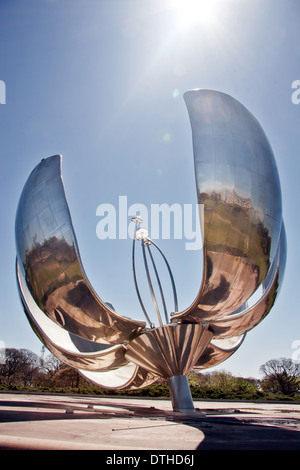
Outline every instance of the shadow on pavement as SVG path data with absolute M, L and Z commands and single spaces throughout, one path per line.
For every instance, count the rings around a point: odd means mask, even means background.
M 248 417 L 234 417 L 225 413 L 221 416 L 197 415 L 184 416 L 154 407 L 125 403 L 117 403 L 105 400 L 94 406 L 91 402 L 83 399 L 73 403 L 66 398 L 58 402 L 52 401 L 0 400 L 0 423 L 6 423 L 35 421 L 68 420 L 77 419 L 92 420 L 120 418 L 129 423 L 131 418 L 150 418 L 153 425 L 169 422 L 182 425 L 202 431 L 205 437 L 196 448 L 200 450 L 300 450 L 300 440 L 299 425 L 300 419 L 282 419 L 266 417 L 255 417 L 249 412 Z
M 289 429 L 269 424 L 250 423 L 244 422 L 240 419 L 234 418 L 222 418 L 214 417 L 201 420 L 201 423 L 194 422 L 186 423 L 199 429 L 204 433 L 205 437 L 198 447 L 197 450 L 300 450 L 300 434 L 298 430 Z

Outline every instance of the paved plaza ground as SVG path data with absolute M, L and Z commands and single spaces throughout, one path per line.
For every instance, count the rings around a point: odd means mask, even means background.
M 197 412 L 188 414 L 174 413 L 169 399 L 153 399 L 42 394 L 33 394 L 0 392 L 0 450 L 103 450 L 112 451 L 147 450 L 154 451 L 165 450 L 174 451 L 219 450 L 300 450 L 300 403 L 225 401 L 198 400 L 194 402 Z

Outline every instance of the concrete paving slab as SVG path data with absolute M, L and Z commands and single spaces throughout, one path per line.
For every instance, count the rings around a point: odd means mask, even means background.
M 116 419 L 89 420 L 81 419 L 77 420 L 51 421 L 40 421 L 30 422 L 20 427 L 20 423 L 10 423 L 3 428 L 0 424 L 0 433 L 5 430 L 5 434 L 0 436 L 0 449 L 56 450 L 170 450 L 186 450 L 195 449 L 204 438 L 204 434 L 201 430 L 190 428 L 184 424 L 161 422 L 156 424 L 146 419 L 144 423 L 139 419 L 133 419 L 128 422 L 123 419 Z
M 235 401 L 195 401 L 196 412 L 187 414 L 173 413 L 170 400 L 134 398 L 38 394 L 12 393 L 0 392 L 0 450 L 108 450 L 122 451 L 165 450 L 173 451 L 230 450 L 300 450 L 300 403 L 270 403 Z

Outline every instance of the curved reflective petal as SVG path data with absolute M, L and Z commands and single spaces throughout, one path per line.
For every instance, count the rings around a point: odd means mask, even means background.
M 85 378 L 91 381 L 95 384 L 112 390 L 134 390 L 148 386 L 157 381 L 159 377 L 156 375 L 132 363 L 130 363 L 120 368 L 116 371 L 97 372 L 82 370 L 78 370 Z
M 223 339 L 213 339 L 204 351 L 197 362 L 193 368 L 195 370 L 201 370 L 213 367 L 223 362 L 236 352 L 243 342 L 245 338 L 245 335 L 241 335 L 241 336 Z
M 91 286 L 85 274 L 83 269 L 67 203 L 61 176 L 61 158 L 58 154 L 41 161 L 31 173 L 25 185 L 19 201 L 15 224 L 17 252 L 18 259 L 29 289 L 34 300 L 40 309 L 54 322 L 71 333 L 86 339 L 109 344 L 118 344 L 129 340 L 137 335 L 145 326 L 145 322 L 136 321 L 119 315 L 98 297 Z
M 197 297 L 192 305 L 184 311 L 174 315 L 174 320 L 182 318 L 186 321 L 207 321 L 227 316 L 244 304 L 264 281 L 276 253 L 282 220 L 281 213 L 281 191 L 276 163 L 269 143 L 259 123 L 245 107 L 228 95 L 210 90 L 191 90 L 184 95 L 191 122 L 198 203 L 204 205 L 203 233 L 204 257 L 202 283 Z
M 249 331 L 259 324 L 266 316 L 270 311 L 273 306 L 278 295 L 282 284 L 286 262 L 286 234 L 284 224 L 282 226 L 281 235 L 276 257 L 273 264 L 272 268 L 263 285 L 263 295 L 253 306 L 244 310 L 240 313 L 233 314 L 223 319 L 210 322 L 210 328 L 214 334 L 214 338 L 225 338 L 229 336 L 243 334 Z
M 50 352 L 51 352 L 63 362 L 72 367 L 85 369 L 90 371 L 109 370 L 117 369 L 129 363 L 124 354 L 125 350 L 124 345 L 110 346 L 86 341 L 85 348 L 94 352 L 83 352 L 76 347 L 80 339 L 73 336 L 46 317 L 36 304 L 30 293 L 17 262 L 16 271 L 17 269 L 17 281 L 20 295 L 24 310 L 33 329 L 37 335 Z

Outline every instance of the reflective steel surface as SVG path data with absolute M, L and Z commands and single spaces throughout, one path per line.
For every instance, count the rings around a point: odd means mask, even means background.
M 223 362 L 231 356 L 242 344 L 245 338 L 245 334 L 240 336 L 234 337 L 234 336 L 228 339 L 213 339 L 201 356 L 195 365 L 194 368 L 195 371 L 205 369 L 216 366 Z
M 203 235 L 203 274 L 196 299 L 184 311 L 171 313 L 171 323 L 165 308 L 166 325 L 158 314 L 160 327 L 156 328 L 146 312 L 147 328 L 145 322 L 121 316 L 99 298 L 90 284 L 83 268 L 64 190 L 61 173 L 61 156 L 57 155 L 42 160 L 31 173 L 23 189 L 17 210 L 15 228 L 17 253 L 16 274 L 19 293 L 24 310 L 33 329 L 45 346 L 62 361 L 75 368 L 85 377 L 96 384 L 111 389 L 135 389 L 149 385 L 161 377 L 168 379 L 174 411 L 192 411 L 193 407 L 186 377 L 191 370 L 201 370 L 215 366 L 228 358 L 242 345 L 247 333 L 265 318 L 273 306 L 281 287 L 286 263 L 286 235 L 282 216 L 280 182 L 272 149 L 259 123 L 243 105 L 226 94 L 209 90 L 191 90 L 184 95 L 191 123 L 198 203 L 204 205 L 204 218 L 201 222 Z M 148 238 L 140 237 L 143 254 L 152 242 L 165 259 L 159 247 Z M 252 302 L 252 295 L 259 293 L 258 301 Z M 171 283 L 175 286 L 170 268 Z
M 28 178 L 20 198 L 16 218 L 16 238 L 18 261 L 32 296 L 37 305 L 48 318 L 69 332 L 91 341 L 109 344 L 119 344 L 136 336 L 144 328 L 145 323 L 120 316 L 110 308 L 97 296 L 84 273 L 65 195 L 61 175 L 61 156 L 56 155 L 41 161 Z
M 177 319 L 182 318 L 186 321 L 207 321 L 225 317 L 240 308 L 251 296 L 265 279 L 276 254 L 282 222 L 281 193 L 277 168 L 271 147 L 259 123 L 245 107 L 228 95 L 210 90 L 195 90 L 187 92 L 184 96 L 191 121 L 198 202 L 204 205 L 204 216 L 203 227 L 204 263 L 202 284 L 197 297 L 192 305 L 183 312 L 176 315 Z
M 117 368 L 128 363 L 124 356 L 125 350 L 124 345 L 119 345 L 111 346 L 90 341 L 84 340 L 69 333 L 53 322 L 41 311 L 34 301 L 27 287 L 23 276 L 17 263 L 17 275 L 19 290 L 24 309 L 32 327 L 45 346 L 50 351 L 62 361 L 69 365 L 77 368 L 81 367 L 87 370 L 108 370 Z
M 252 329 L 262 321 L 272 308 L 279 293 L 282 282 L 286 261 L 286 238 L 284 225 L 282 223 L 282 231 L 278 248 L 277 255 L 270 271 L 263 284 L 263 294 L 259 300 L 251 307 L 244 310 L 242 312 L 233 314 L 223 318 L 222 320 L 218 320 L 210 322 L 210 327 L 214 334 L 214 338 L 225 338 L 234 335 L 241 335 Z
M 209 343 L 214 334 L 208 329 L 206 325 L 194 324 L 186 324 L 184 325 L 168 325 L 150 330 L 131 341 L 126 348 L 127 350 L 125 356 L 131 361 L 159 376 L 166 378 L 178 375 L 187 375 L 191 370 L 197 361 L 199 357 Z

